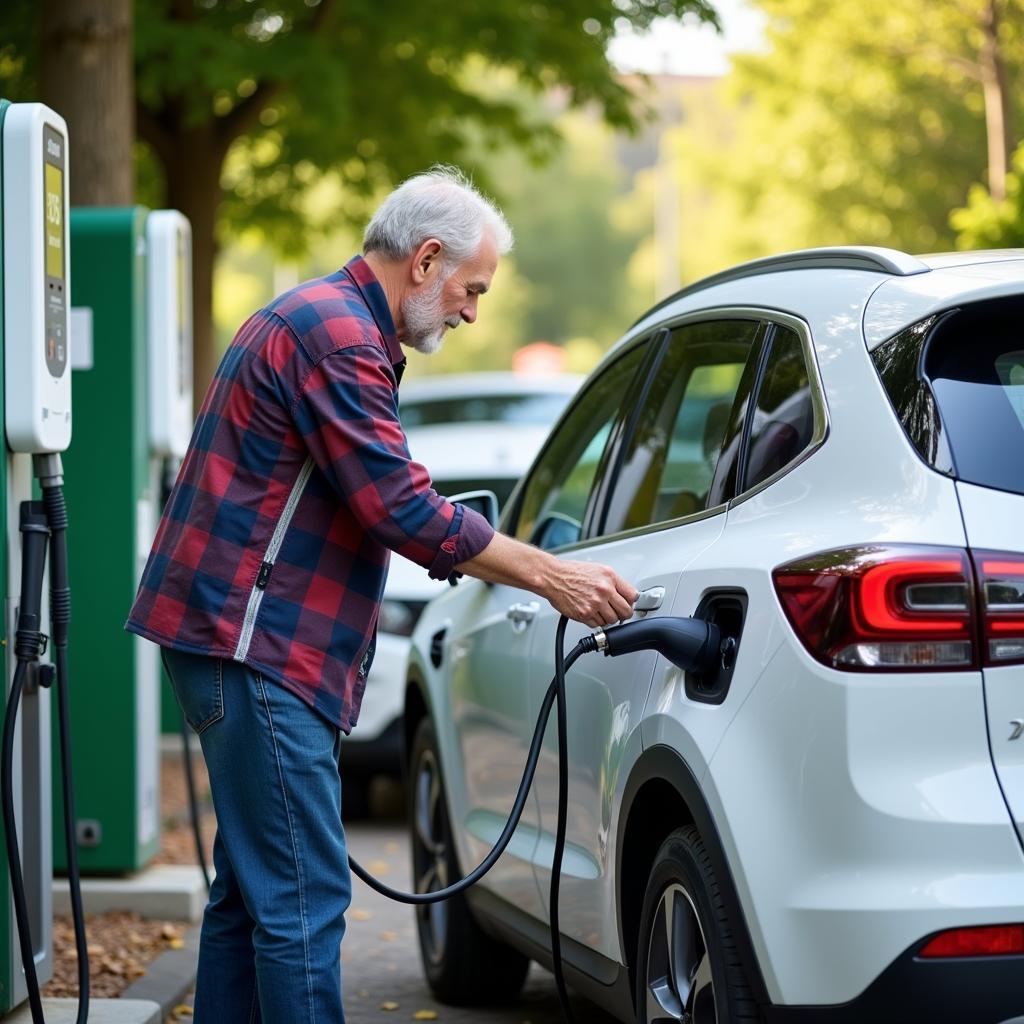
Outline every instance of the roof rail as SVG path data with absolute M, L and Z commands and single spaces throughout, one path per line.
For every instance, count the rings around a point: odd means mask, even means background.
M 683 288 L 662 300 L 635 321 L 634 326 L 655 312 L 683 297 L 717 285 L 765 273 L 810 269 L 854 269 L 900 276 L 910 276 L 926 272 L 931 269 L 918 258 L 895 249 L 866 246 L 812 248 L 775 255 L 750 261 L 712 275 Z

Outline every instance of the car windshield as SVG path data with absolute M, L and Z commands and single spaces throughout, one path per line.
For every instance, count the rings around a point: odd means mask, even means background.
M 930 339 L 925 360 L 925 374 L 931 385 L 942 422 L 947 432 L 958 479 L 1024 495 L 1024 327 L 1022 323 L 1024 304 L 1019 300 L 978 304 L 958 311 L 939 323 Z
M 552 424 L 566 406 L 571 395 L 566 393 L 503 394 L 451 396 L 442 398 L 416 399 L 400 402 L 399 416 L 405 429 L 456 423 L 487 422 L 544 426 Z

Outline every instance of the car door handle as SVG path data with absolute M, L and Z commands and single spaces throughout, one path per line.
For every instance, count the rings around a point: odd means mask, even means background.
M 634 611 L 644 612 L 656 609 L 660 607 L 665 595 L 665 588 L 662 586 L 656 586 L 640 592 L 634 607 Z
M 533 620 L 539 608 L 538 602 L 529 602 L 527 603 L 516 603 L 510 606 L 506 614 L 508 619 L 516 626 L 523 628 Z

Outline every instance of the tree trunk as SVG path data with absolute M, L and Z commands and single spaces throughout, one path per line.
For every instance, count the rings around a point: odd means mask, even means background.
M 168 206 L 183 213 L 191 223 L 193 245 L 194 359 L 194 406 L 198 410 L 215 371 L 221 355 L 216 351 L 213 324 L 213 273 L 218 247 L 215 234 L 217 213 L 221 198 L 220 171 L 224 153 L 212 122 L 190 130 L 186 129 L 177 134 L 175 147 L 164 162 L 166 174 Z
M 69 129 L 70 171 L 70 199 L 72 205 L 130 205 L 134 200 L 134 171 L 133 148 L 135 125 L 132 0 L 42 0 L 40 9 L 41 31 L 40 79 L 42 100 L 65 118 Z
M 1004 200 L 1006 193 L 1006 178 L 1014 145 L 1011 100 L 1008 87 L 1005 64 L 999 46 L 999 21 L 998 0 L 988 0 L 982 21 L 984 40 L 979 57 L 986 115 L 989 192 L 996 201 Z

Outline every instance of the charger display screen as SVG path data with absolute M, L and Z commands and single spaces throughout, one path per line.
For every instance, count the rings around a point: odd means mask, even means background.
M 51 277 L 64 278 L 64 258 L 63 187 L 63 172 L 60 167 L 48 162 L 44 164 L 45 214 L 46 274 Z

